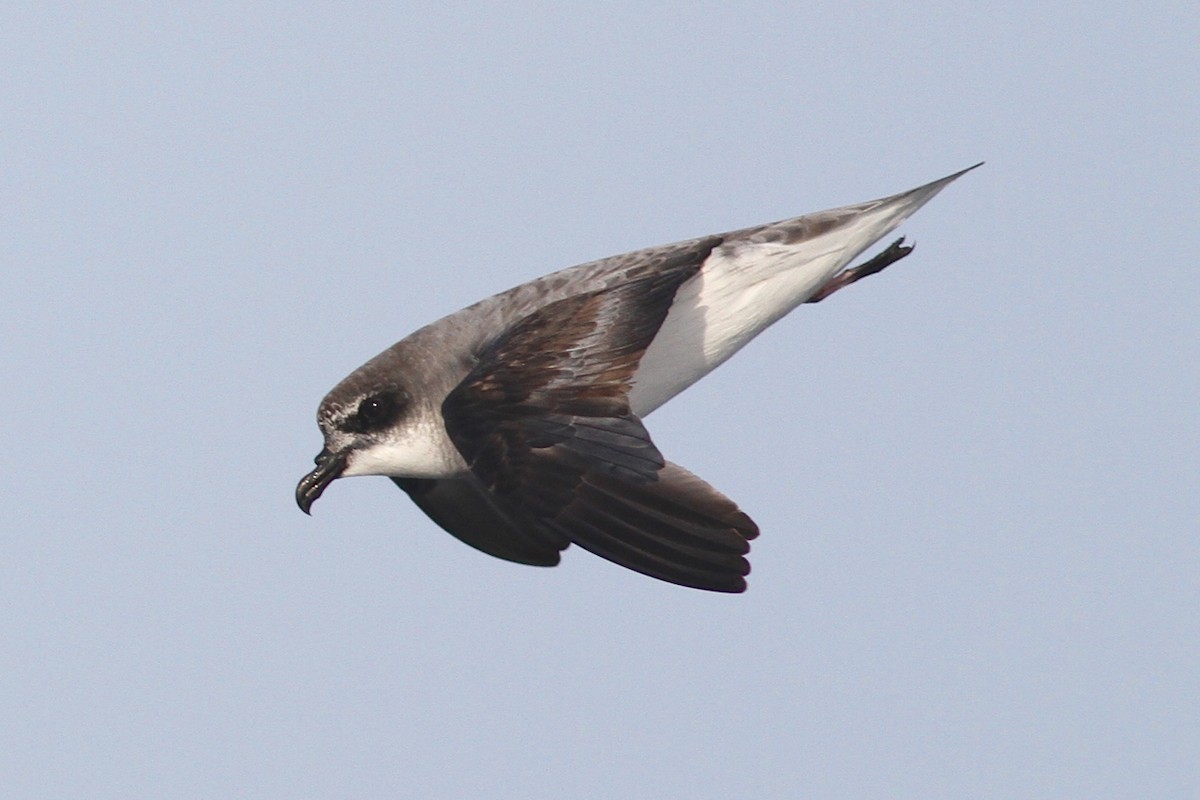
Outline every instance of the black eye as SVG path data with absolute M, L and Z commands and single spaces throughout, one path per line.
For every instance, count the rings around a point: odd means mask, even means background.
M 354 414 L 346 420 L 343 426 L 346 431 L 365 433 L 379 430 L 388 426 L 396 419 L 403 408 L 406 398 L 390 392 L 385 392 L 370 395 L 362 399 Z

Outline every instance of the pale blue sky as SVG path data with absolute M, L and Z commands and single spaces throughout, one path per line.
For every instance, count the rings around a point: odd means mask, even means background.
M 1188 5 L 761 3 L 737 4 L 330 4 L 37 4 L 0 11 L 0 319 L 4 524 L 0 569 L 0 796 L 19 798 L 673 797 L 1113 798 L 1189 796 L 1200 782 L 1200 349 L 1197 187 L 1200 182 L 1200 20 Z M 440 531 L 384 478 L 339 481 L 306 518 L 291 495 L 321 444 L 313 418 L 320 396 L 349 370 L 418 326 L 491 293 L 571 263 L 904 190 L 982 160 L 988 164 L 949 188 L 901 229 L 919 245 L 913 257 L 819 306 L 801 309 L 648 421 L 660 449 L 736 499 L 760 524 L 748 594 L 724 597 L 661 584 L 574 550 L 552 571 L 487 559 Z

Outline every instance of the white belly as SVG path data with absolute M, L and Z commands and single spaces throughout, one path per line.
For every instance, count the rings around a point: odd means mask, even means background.
M 710 254 L 698 275 L 679 288 L 673 304 L 658 333 L 641 360 L 629 398 L 633 412 L 644 417 L 729 358 L 755 336 L 809 298 L 874 242 L 888 234 L 956 176 L 911 191 L 884 199 L 780 222 L 744 236 L 733 235 Z

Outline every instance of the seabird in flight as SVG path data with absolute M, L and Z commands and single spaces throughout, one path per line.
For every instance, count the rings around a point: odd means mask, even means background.
M 359 475 L 388 475 L 434 522 L 464 542 L 494 556 L 523 564 L 553 566 L 571 543 L 625 567 L 665 581 L 706 590 L 740 593 L 750 568 L 746 556 L 759 528 L 736 504 L 700 478 L 662 457 L 642 422 L 646 416 L 729 358 L 759 333 L 799 305 L 816 302 L 910 254 L 902 237 L 865 263 L 847 268 L 852 261 L 968 169 L 915 189 L 873 201 L 620 255 L 555 272 L 481 301 L 418 330 L 352 372 L 323 398 L 317 416 L 325 446 L 296 490 L 296 501 L 305 513 L 335 478 Z

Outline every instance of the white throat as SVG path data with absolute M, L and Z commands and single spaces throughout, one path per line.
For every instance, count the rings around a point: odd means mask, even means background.
M 387 437 L 371 446 L 353 449 L 343 476 L 370 475 L 422 478 L 444 478 L 460 474 L 467 470 L 466 464 L 446 433 L 439 414 L 423 413 L 407 418 L 402 426 L 391 431 Z

